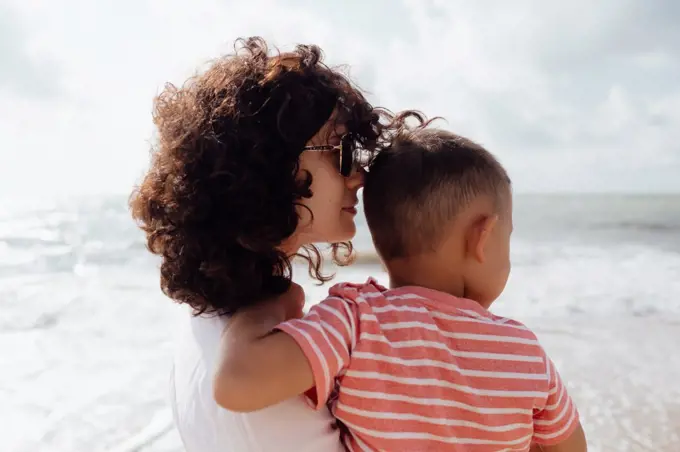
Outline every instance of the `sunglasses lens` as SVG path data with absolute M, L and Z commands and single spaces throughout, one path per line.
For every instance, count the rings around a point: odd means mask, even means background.
M 350 175 L 355 165 L 354 158 L 354 142 L 350 135 L 345 135 L 341 141 L 340 164 L 340 174 L 346 177 Z

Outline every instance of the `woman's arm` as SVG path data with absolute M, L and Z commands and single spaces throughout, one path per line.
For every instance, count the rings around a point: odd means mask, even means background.
M 303 351 L 296 341 L 289 335 L 273 329 L 279 324 L 291 318 L 301 317 L 304 295 L 300 286 L 294 284 L 288 292 L 270 301 L 235 314 L 229 321 L 222 336 L 214 381 L 214 398 L 219 405 L 232 411 L 244 412 L 253 411 L 269 406 L 304 392 L 314 385 L 312 368 Z

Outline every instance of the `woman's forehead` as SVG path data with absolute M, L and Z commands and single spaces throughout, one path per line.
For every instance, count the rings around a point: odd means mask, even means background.
M 336 109 L 332 114 L 328 120 L 320 130 L 318 135 L 326 139 L 339 138 L 348 132 L 347 122 L 342 120 L 339 116 Z

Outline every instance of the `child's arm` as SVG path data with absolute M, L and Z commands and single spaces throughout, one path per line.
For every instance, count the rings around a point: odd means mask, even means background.
M 262 304 L 242 311 L 232 316 L 222 336 L 214 379 L 214 396 L 217 403 L 227 409 L 234 411 L 253 411 L 278 402 L 304 392 L 313 385 L 312 370 L 303 352 L 291 337 L 279 331 L 273 331 L 277 325 L 287 320 L 291 305 L 301 303 L 297 299 L 301 297 L 304 304 L 304 294 L 300 294 L 301 288 L 294 286 L 289 292 Z
M 548 396 L 544 407 L 534 413 L 534 435 L 533 440 L 535 445 L 541 447 L 536 449 L 546 452 L 587 452 L 587 444 L 584 432 L 581 425 L 576 407 L 551 360 L 545 354 L 545 360 L 547 368 L 548 386 Z
M 338 318 L 337 313 L 350 313 L 349 308 L 342 309 L 343 300 L 336 298 L 327 300 L 312 308 L 304 319 L 293 320 L 280 324 L 291 317 L 284 307 L 286 303 L 290 306 L 292 297 L 289 293 L 260 306 L 240 312 L 231 318 L 223 334 L 214 379 L 214 397 L 218 404 L 231 411 L 246 412 L 258 410 L 303 393 L 315 386 L 318 405 L 322 406 L 332 388 L 332 381 L 349 359 L 350 339 L 352 332 L 341 326 L 355 323 L 345 318 Z

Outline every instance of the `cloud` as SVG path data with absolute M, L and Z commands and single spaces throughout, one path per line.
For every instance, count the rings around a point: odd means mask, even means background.
M 474 3 L 458 1 L 407 2 L 415 29 L 412 37 L 395 40 L 385 56 L 387 63 L 381 67 L 379 94 L 385 101 L 405 107 L 420 106 L 430 113 L 446 116 L 452 128 L 479 140 L 501 155 L 522 188 L 529 190 L 615 190 L 680 189 L 680 178 L 667 177 L 662 182 L 642 174 L 648 170 L 672 167 L 680 172 L 680 86 L 680 31 L 672 24 L 680 18 L 680 9 L 675 2 L 587 1 L 565 3 L 531 1 Z
M 152 99 L 167 80 L 178 84 L 213 57 L 231 51 L 234 37 L 261 35 L 284 49 L 296 43 L 317 43 L 323 48 L 330 64 L 349 63 L 352 75 L 374 103 L 394 109 L 419 108 L 428 114 L 446 116 L 449 128 L 486 144 L 508 167 L 520 191 L 680 190 L 680 85 L 680 33 L 674 25 L 680 18 L 680 6 L 672 1 L 641 2 L 633 0 L 559 3 L 523 0 L 514 2 L 414 1 L 332 2 L 256 0 L 245 2 L 213 0 L 158 0 L 105 2 L 0 0 L 0 20 L 1 64 L 10 63 L 12 71 L 0 71 L 0 154 L 7 177 L 0 179 L 0 192 L 35 191 L 127 191 L 146 167 L 152 128 L 150 116 Z
M 31 54 L 30 47 L 30 42 L 14 15 L 12 10 L 5 5 L 0 4 L 0 89 L 19 93 L 24 96 L 37 98 L 50 97 L 58 94 L 59 90 L 58 78 L 53 65 L 50 61 L 44 59 L 39 55 Z
M 277 9 L 273 2 L 255 0 L 234 15 L 234 10 L 217 1 L 205 0 L 190 3 L 181 1 L 156 1 L 84 2 L 64 0 L 60 2 L 15 2 L 12 6 L 14 14 L 20 18 L 37 51 L 48 54 L 56 63 L 63 77 L 62 98 L 52 101 L 43 97 L 29 96 L 15 87 L 1 93 L 0 112 L 0 134 L 3 143 L 0 153 L 4 166 L 0 192 L 9 193 L 100 192 L 105 191 L 128 192 L 148 162 L 149 140 L 152 136 L 151 113 L 152 99 L 168 80 L 180 84 L 201 65 L 219 54 L 231 51 L 235 36 L 251 34 L 254 27 L 271 35 L 287 35 L 291 40 L 314 41 L 313 36 L 330 36 L 331 30 L 304 11 L 278 11 L 273 15 L 262 15 L 268 8 Z

